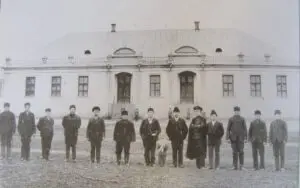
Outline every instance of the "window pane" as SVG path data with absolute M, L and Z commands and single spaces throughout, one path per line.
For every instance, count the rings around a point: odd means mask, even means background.
M 255 89 L 257 90 L 257 91 L 261 89 L 260 86 L 260 84 L 257 84 Z
M 228 88 L 231 92 L 233 89 L 233 84 L 228 84 Z
M 158 84 L 157 83 L 155 89 L 158 90 L 160 90 L 160 85 Z

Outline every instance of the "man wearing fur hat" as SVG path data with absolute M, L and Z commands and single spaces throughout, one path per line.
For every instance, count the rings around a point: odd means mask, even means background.
M 130 146 L 131 142 L 135 142 L 136 138 L 135 130 L 134 125 L 129 119 L 128 121 L 128 111 L 124 110 L 121 113 L 121 120 L 116 123 L 114 130 L 113 138 L 116 143 L 116 152 L 117 164 L 120 165 L 121 159 L 121 155 L 124 148 L 124 158 L 125 164 L 129 164 Z
M 148 118 L 143 120 L 140 127 L 140 134 L 143 141 L 144 148 L 144 152 L 145 162 L 146 166 L 153 166 L 155 163 L 155 157 L 156 143 L 158 139 L 159 135 L 161 131 L 161 128 L 158 120 L 153 117 L 154 115 L 154 109 L 152 108 L 148 108 L 148 112 L 147 114 Z
M 247 142 L 247 128 L 245 119 L 240 115 L 240 109 L 237 105 L 235 108 L 234 106 L 234 116 L 233 116 L 229 119 L 227 128 L 226 139 L 230 141 L 233 153 L 233 165 L 234 165 L 233 169 L 236 170 L 238 169 L 238 158 L 240 163 L 239 169 L 243 171 L 244 159 L 244 143 Z
M 270 132 L 269 136 L 270 142 L 273 146 L 273 152 L 275 159 L 275 170 L 278 171 L 281 169 L 281 171 L 284 171 L 285 153 L 285 144 L 287 143 L 288 137 L 287 123 L 283 120 L 282 119 L 280 110 L 275 110 L 275 120 L 271 122 L 270 128 Z M 280 157 L 280 162 L 279 160 Z
M 64 129 L 65 140 L 66 148 L 66 159 L 65 159 L 68 163 L 69 159 L 70 150 L 72 147 L 72 158 L 73 162 L 76 162 L 76 148 L 78 136 L 78 131 L 81 125 L 81 119 L 78 115 L 74 114 L 76 113 L 76 106 L 71 104 L 69 108 L 70 112 L 68 115 L 64 116 L 62 121 L 62 125 Z
M 93 111 L 94 115 L 91 119 L 90 117 L 87 127 L 87 131 L 86 135 L 89 141 L 90 141 L 91 147 L 90 155 L 91 163 L 94 163 L 95 161 L 95 157 L 98 164 L 100 163 L 100 156 L 102 141 L 105 136 L 105 125 L 104 121 L 100 116 L 100 107 L 96 106 L 92 108 L 92 113 Z
M 264 163 L 264 143 L 268 142 L 267 141 L 267 131 L 265 122 L 262 120 L 261 119 L 261 113 L 258 109 L 254 112 L 255 116 L 255 120 L 252 121 L 250 125 L 249 130 L 248 136 L 249 138 L 249 142 L 251 142 L 252 146 L 253 162 L 253 166 L 254 170 L 264 169 L 265 168 Z M 258 152 L 260 156 L 260 166 L 258 166 Z
M 173 111 L 173 115 L 175 115 L 170 119 L 166 128 L 166 132 L 168 136 L 171 141 L 172 147 L 173 160 L 173 164 L 175 168 L 178 166 L 181 168 L 183 167 L 183 143 L 186 137 L 188 132 L 188 128 L 186 124 L 185 120 L 180 117 L 180 112 L 178 107 L 175 107 Z
M 214 168 L 218 170 L 219 169 L 220 157 L 220 147 L 222 138 L 224 134 L 224 130 L 223 125 L 222 123 L 216 120 L 217 116 L 217 114 L 215 110 L 212 110 L 210 116 L 211 120 L 208 124 L 208 141 L 209 159 L 209 163 L 210 169 L 213 169 Z M 213 157 L 215 153 L 215 163 L 213 163 Z

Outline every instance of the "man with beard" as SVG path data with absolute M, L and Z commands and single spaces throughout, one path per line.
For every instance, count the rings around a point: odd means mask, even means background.
M 172 147 L 173 160 L 173 164 L 175 168 L 178 166 L 181 168 L 183 168 L 183 143 L 186 137 L 188 132 L 188 128 L 185 122 L 185 120 L 179 117 L 180 115 L 180 111 L 178 107 L 175 107 L 173 111 L 174 117 L 170 119 L 166 128 L 166 132 L 168 136 L 171 141 Z
M 81 118 L 77 115 L 75 114 L 76 110 L 76 106 L 74 105 L 69 106 L 70 112 L 68 115 L 64 116 L 62 121 L 62 125 L 64 129 L 65 140 L 66 148 L 66 162 L 70 161 L 69 160 L 70 149 L 72 148 L 72 158 L 73 162 L 76 162 L 76 147 L 78 135 L 78 131 L 81 125 Z
M 10 111 L 10 105 L 9 103 L 5 103 L 4 106 L 4 113 L 3 111 L 0 115 L 0 127 L 1 145 L 1 159 L 5 159 L 5 158 L 9 160 L 11 159 L 11 145 L 13 134 L 15 133 L 16 127 L 15 115 Z
M 155 163 L 155 157 L 156 143 L 158 139 L 158 137 L 161 131 L 161 128 L 159 123 L 158 120 L 153 117 L 154 115 L 154 109 L 152 108 L 148 108 L 148 114 L 147 112 L 148 118 L 143 120 L 140 127 L 140 134 L 143 141 L 144 148 L 144 152 L 145 162 L 146 166 L 153 166 Z
M 87 137 L 90 142 L 91 146 L 90 159 L 91 157 L 91 163 L 94 163 L 95 161 L 95 157 L 96 155 L 96 160 L 99 165 L 100 161 L 100 156 L 102 141 L 105 136 L 105 125 L 104 121 L 100 116 L 100 107 L 96 106 L 94 107 L 93 107 L 92 111 L 94 114 L 95 115 L 91 118 L 89 120 L 87 127 Z
M 207 138 L 208 128 L 206 123 L 206 119 L 202 116 L 202 109 L 199 105 L 194 107 L 194 112 L 196 116 L 192 120 L 189 129 L 188 139 L 187 154 L 187 158 L 191 159 L 196 159 L 196 167 L 200 169 L 205 168 L 205 161 L 207 149 L 207 141 L 206 143 Z
M 241 116 L 240 115 L 240 109 L 237 105 L 235 108 L 234 106 L 234 116 L 229 119 L 227 129 L 226 138 L 229 142 L 230 141 L 233 153 L 233 161 L 234 165 L 233 169 L 236 170 L 238 169 L 238 158 L 240 163 L 239 169 L 243 171 L 244 159 L 244 143 L 247 142 L 247 130 L 246 123 L 245 119 Z
M 21 137 L 21 144 L 22 142 L 21 151 L 21 161 L 26 160 L 28 161 L 30 157 L 30 148 L 31 138 L 36 132 L 35 117 L 33 113 L 31 112 L 30 111 L 30 103 L 25 103 L 25 111 L 21 113 L 20 112 L 18 123 L 18 131 Z
M 40 132 L 42 149 L 42 158 L 46 160 L 49 160 L 49 155 L 51 147 L 51 145 L 53 137 L 53 131 L 54 121 L 52 117 L 51 116 L 51 110 L 51 109 L 49 108 L 45 109 L 46 115 L 38 120 L 37 128 Z
M 129 164 L 130 146 L 131 142 L 134 142 L 136 138 L 134 124 L 130 121 L 128 119 L 128 112 L 125 110 L 123 110 L 121 114 L 121 120 L 116 123 L 114 130 L 114 140 L 116 143 L 116 150 L 117 164 L 120 165 L 121 161 L 121 154 L 124 148 L 124 158 L 125 164 Z

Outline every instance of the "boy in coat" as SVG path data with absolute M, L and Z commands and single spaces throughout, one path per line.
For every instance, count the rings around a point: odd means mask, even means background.
M 268 142 L 267 141 L 267 131 L 265 122 L 262 120 L 261 119 L 261 113 L 258 109 L 254 112 L 255 116 L 255 120 L 251 122 L 249 129 L 248 138 L 249 136 L 249 142 L 251 142 L 252 146 L 253 162 L 253 166 L 254 170 L 264 169 L 265 168 L 264 163 L 264 143 Z M 260 166 L 258 166 L 258 152 L 260 156 Z
M 18 131 L 21 137 L 21 144 L 22 142 L 21 151 L 21 161 L 26 160 L 28 161 L 30 157 L 30 148 L 31 138 L 36 132 L 35 118 L 34 114 L 30 111 L 30 103 L 25 103 L 24 108 L 25 106 L 25 111 L 21 113 L 20 112 L 18 123 Z
M 161 131 L 161 128 L 159 123 L 158 120 L 153 117 L 154 115 L 154 109 L 152 108 L 148 108 L 148 112 L 147 114 L 148 118 L 143 120 L 140 127 L 140 134 L 143 141 L 144 148 L 144 152 L 145 162 L 146 166 L 153 166 L 155 163 L 155 157 L 156 143 L 158 139 L 158 137 Z
M 81 118 L 77 115 L 75 114 L 76 110 L 76 106 L 71 104 L 69 108 L 70 112 L 68 115 L 64 116 L 62 121 L 62 125 L 64 129 L 65 140 L 66 148 L 66 157 L 65 161 L 68 162 L 69 160 L 70 149 L 72 148 L 72 158 L 73 162 L 76 162 L 76 148 L 78 136 L 78 131 L 81 125 Z
M 100 107 L 96 106 L 92 108 L 92 113 L 93 111 L 94 115 L 91 119 L 90 117 L 87 127 L 87 131 L 86 135 L 89 141 L 90 141 L 91 147 L 90 155 L 91 163 L 94 163 L 95 161 L 95 157 L 98 164 L 100 163 L 100 155 L 102 143 L 103 138 L 104 140 L 105 134 L 105 125 L 104 121 L 100 116 Z
M 123 148 L 124 150 L 124 158 L 125 164 L 129 164 L 130 144 L 135 141 L 136 138 L 134 124 L 130 121 L 128 119 L 128 112 L 125 110 L 124 109 L 121 113 L 121 120 L 116 123 L 114 130 L 114 140 L 116 143 L 116 152 L 117 164 L 120 165 L 121 159 L 121 155 Z
M 166 128 L 166 132 L 168 136 L 171 141 L 172 147 L 173 164 L 175 168 L 178 166 L 181 168 L 183 168 L 183 143 L 186 137 L 188 132 L 188 128 L 184 119 L 180 118 L 180 111 L 178 107 L 175 107 L 173 111 L 174 117 L 173 117 L 170 119 Z
M 273 152 L 275 159 L 275 170 L 278 171 L 281 169 L 281 171 L 284 171 L 285 153 L 285 145 L 287 142 L 288 138 L 288 134 L 287 125 L 285 121 L 281 119 L 281 111 L 279 110 L 275 110 L 275 120 L 271 122 L 269 135 L 270 143 L 271 144 L 273 145 Z M 279 159 L 280 157 L 280 161 Z
M 13 134 L 15 133 L 16 127 L 15 115 L 10 110 L 10 105 L 9 103 L 5 103 L 4 106 L 4 110 L 0 115 L 0 128 L 1 146 L 1 159 L 5 159 L 5 158 L 9 160 L 11 159 L 11 145 Z
M 42 150 L 42 158 L 46 160 L 49 160 L 49 155 L 51 147 L 51 145 L 53 137 L 54 129 L 53 130 L 54 122 L 54 121 L 52 117 L 51 116 L 51 110 L 52 109 L 48 108 L 44 110 L 46 114 L 45 116 L 40 118 L 37 125 L 37 129 L 40 131 Z
M 224 130 L 223 125 L 222 123 L 216 120 L 217 116 L 217 114 L 215 110 L 212 110 L 210 115 L 211 119 L 211 120 L 208 124 L 208 141 L 209 159 L 209 163 L 210 169 L 213 169 L 214 168 L 218 170 L 219 169 L 220 159 L 220 147 L 222 138 L 224 134 Z M 215 159 L 212 158 L 214 158 L 213 156 L 215 155 Z M 215 163 L 212 162 L 215 161 Z

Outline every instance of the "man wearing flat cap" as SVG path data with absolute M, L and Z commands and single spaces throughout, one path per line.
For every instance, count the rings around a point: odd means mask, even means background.
M 239 169 L 243 171 L 244 159 L 244 143 L 247 142 L 247 128 L 245 119 L 240 115 L 240 109 L 237 105 L 235 108 L 234 106 L 234 116 L 229 119 L 227 128 L 226 139 L 230 140 L 233 153 L 233 165 L 234 170 L 238 170 L 238 158 L 240 163 Z
M 136 138 L 134 123 L 129 120 L 128 119 L 128 111 L 124 110 L 121 114 L 121 120 L 116 123 L 114 130 L 113 138 L 116 143 L 116 152 L 117 164 L 120 165 L 121 161 L 121 156 L 123 149 L 124 151 L 124 160 L 126 165 L 129 165 L 129 161 L 130 149 L 131 142 L 135 142 Z
M 51 110 L 52 109 L 49 108 L 45 109 L 45 116 L 40 118 L 37 125 L 37 128 L 40 132 L 41 139 L 42 153 L 42 158 L 46 160 L 49 160 L 49 155 L 51 147 L 53 136 L 54 130 L 53 132 L 54 121 L 52 117 L 51 116 Z
M 249 132 L 248 135 L 249 141 L 252 145 L 252 146 L 253 166 L 254 170 L 264 169 L 265 168 L 264 163 L 264 143 L 268 142 L 267 141 L 267 131 L 265 122 L 262 120 L 261 119 L 261 113 L 258 109 L 254 112 L 255 116 L 255 120 L 252 121 L 249 128 Z M 260 156 L 260 166 L 258 166 L 258 152 Z
M 22 142 L 21 151 L 21 161 L 26 160 L 28 161 L 30 157 L 30 149 L 31 137 L 36 133 L 35 116 L 30 110 L 30 103 L 24 103 L 25 111 L 21 113 L 20 113 L 18 121 L 18 131 L 21 137 L 21 144 Z
M 156 143 L 158 139 L 161 129 L 159 122 L 156 118 L 152 117 L 154 116 L 154 109 L 152 108 L 148 108 L 147 117 L 148 115 L 147 119 L 144 119 L 141 124 L 140 129 L 140 134 L 143 141 L 144 149 L 145 166 L 153 166 L 155 163 L 155 157 Z
M 173 111 L 173 117 L 170 119 L 166 128 L 166 132 L 168 136 L 171 141 L 172 147 L 173 164 L 175 168 L 178 166 L 181 168 L 183 167 L 183 143 L 186 137 L 188 132 L 188 128 L 184 119 L 180 117 L 180 111 L 178 107 L 175 107 Z
M 286 122 L 283 120 L 282 119 L 280 110 L 275 110 L 274 114 L 275 116 L 275 120 L 271 122 L 269 135 L 270 143 L 271 144 L 273 145 L 273 153 L 275 160 L 275 170 L 277 171 L 282 170 L 280 171 L 284 171 L 285 155 L 285 144 L 287 143 L 288 137 L 288 131 Z M 280 161 L 279 159 L 280 157 Z
M 66 150 L 66 157 L 65 161 L 68 162 L 69 160 L 70 150 L 72 147 L 72 158 L 73 162 L 76 162 L 76 148 L 78 136 L 78 131 L 81 125 L 81 118 L 77 115 L 76 114 L 76 106 L 74 105 L 70 105 L 69 109 L 70 111 L 68 115 L 64 116 L 62 121 L 62 125 L 64 129 L 65 140 Z
M 10 160 L 11 158 L 11 145 L 13 134 L 15 133 L 16 127 L 16 122 L 14 112 L 13 114 L 10 110 L 10 105 L 9 103 L 5 103 L 4 106 L 4 110 L 0 115 L 0 128 L 1 146 L 1 159 L 5 159 L 5 158 Z
M 96 106 L 92 108 L 92 112 L 94 113 L 93 117 L 90 118 L 88 122 L 87 128 L 87 132 L 86 134 L 87 138 L 90 142 L 91 148 L 90 153 L 90 157 L 91 163 L 94 163 L 95 161 L 95 156 L 98 165 L 100 162 L 100 157 L 101 151 L 102 141 L 105 136 L 105 125 L 104 121 L 100 116 L 100 107 Z
M 205 161 L 207 149 L 207 139 L 208 127 L 206 121 L 206 120 L 203 116 L 202 109 L 199 105 L 194 107 L 194 112 L 196 117 L 193 118 L 189 127 L 188 140 L 187 151 L 186 155 L 190 160 L 195 159 L 196 159 L 196 167 L 200 169 L 205 168 Z

